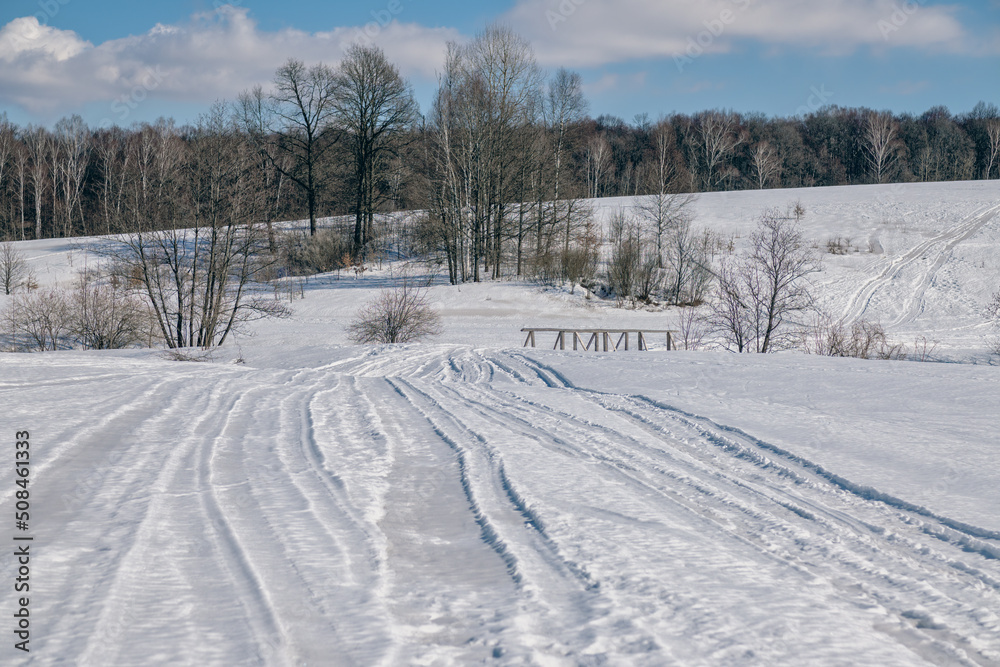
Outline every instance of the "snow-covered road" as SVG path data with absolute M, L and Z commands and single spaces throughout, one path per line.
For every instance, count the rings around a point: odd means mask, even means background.
M 731 376 L 763 388 L 750 408 L 736 395 L 714 408 L 712 400 L 727 383 L 703 376 L 706 355 L 655 353 L 590 356 L 439 345 L 325 350 L 310 362 L 247 358 L 247 365 L 166 362 L 144 353 L 5 356 L 0 381 L 5 427 L 32 430 L 35 528 L 32 598 L 32 651 L 26 664 L 133 665 L 178 664 L 356 665 L 503 664 L 995 665 L 1000 663 L 1000 531 L 996 530 L 998 474 L 980 461 L 996 461 L 997 414 L 952 423 L 950 407 L 926 408 L 923 379 L 932 374 L 936 392 L 972 385 L 985 405 L 1000 403 L 992 368 L 868 362 L 915 393 L 898 397 L 901 412 L 954 434 L 944 451 L 962 452 L 940 476 L 950 485 L 918 495 L 928 457 L 901 427 L 876 456 L 915 456 L 913 468 L 871 465 L 863 449 L 851 449 L 851 429 L 807 442 L 791 427 L 767 426 L 792 409 L 819 414 L 837 407 L 838 395 L 811 380 L 835 375 L 838 391 L 867 386 L 856 362 L 795 356 L 754 360 L 731 356 Z M 784 370 L 800 384 L 782 395 L 765 384 Z M 12 499 L 12 472 L 0 471 L 0 504 Z M 953 501 L 964 485 L 977 490 L 978 504 Z M 865 428 L 874 421 L 861 410 L 843 418 Z M 14 578 L 13 560 L 1 559 L 0 578 Z M 11 609 L 14 593 L 4 585 L 0 609 Z M 669 399 L 680 385 L 686 399 Z

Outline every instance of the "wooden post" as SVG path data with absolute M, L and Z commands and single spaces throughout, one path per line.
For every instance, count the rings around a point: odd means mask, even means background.
M 672 335 L 669 331 L 666 333 L 667 349 L 669 351 L 673 350 L 673 346 Z
M 598 334 L 597 332 L 593 332 L 592 336 L 587 345 L 585 349 L 589 350 L 591 343 L 595 352 L 599 351 L 599 347 Z
M 565 350 L 565 331 L 560 331 L 559 334 L 559 342 L 560 350 Z
M 527 347 L 529 342 L 534 349 L 535 345 L 534 330 L 529 330 L 527 336 L 523 345 L 523 347 Z
M 642 331 L 638 331 L 638 347 L 639 351 L 644 351 L 649 350 L 645 342 L 644 336 Z
M 621 345 L 623 339 L 624 339 L 625 347 L 624 346 L 625 352 L 629 350 L 629 331 L 624 331 L 619 338 L 617 345 L 616 343 L 616 348 Z

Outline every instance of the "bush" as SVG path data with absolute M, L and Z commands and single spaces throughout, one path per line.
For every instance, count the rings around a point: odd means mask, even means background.
M 599 257 L 596 247 L 588 244 L 573 245 L 562 253 L 563 276 L 571 283 L 571 294 L 575 291 L 576 283 L 588 288 L 593 286 L 598 267 Z
M 423 290 L 404 282 L 400 287 L 383 291 L 359 311 L 347 329 L 348 337 L 355 342 L 366 344 L 404 343 L 439 334 L 441 330 L 440 318 L 430 305 Z
M 555 285 L 558 280 L 563 274 L 560 265 L 560 258 L 555 252 L 547 251 L 539 254 L 530 259 L 528 265 L 528 273 L 541 283 L 547 285 Z
M 851 252 L 852 248 L 851 238 L 845 239 L 839 236 L 828 240 L 826 245 L 828 253 L 835 255 L 845 255 Z
M 865 320 L 859 320 L 848 328 L 845 323 L 839 322 L 818 326 L 815 333 L 814 351 L 818 354 L 829 356 L 889 360 L 905 359 L 907 354 L 905 345 L 890 341 L 881 324 Z
M 71 342 L 68 338 L 72 327 L 72 320 L 70 300 L 64 290 L 52 289 L 24 291 L 16 295 L 3 314 L 4 328 L 14 344 L 15 349 L 27 351 L 36 350 L 41 351 L 56 350 L 62 347 L 69 347 Z
M 296 232 L 289 233 L 282 240 L 282 259 L 289 275 L 296 276 L 312 275 L 342 269 L 350 265 L 350 243 L 340 231 L 331 229 L 319 230 L 315 236 L 310 236 Z
M 614 246 L 608 268 L 608 281 L 610 289 L 617 297 L 620 302 L 632 296 L 634 293 L 641 262 L 641 251 L 639 241 L 629 237 L 624 237 Z
M 696 350 L 700 349 L 707 332 L 707 325 L 704 316 L 699 313 L 696 307 L 687 306 L 679 309 L 678 326 L 679 324 L 678 336 L 675 344 L 685 350 Z
M 155 326 L 151 310 L 145 302 L 122 288 L 90 281 L 82 277 L 79 286 L 74 292 L 70 301 L 71 332 L 76 341 L 86 349 L 123 349 L 152 339 Z
M 100 283 L 91 276 L 82 275 L 76 289 L 72 291 L 55 288 L 17 293 L 3 315 L 3 328 L 12 341 L 14 349 L 26 351 L 49 351 L 79 346 L 85 349 L 120 349 L 142 343 L 150 344 L 156 327 L 151 310 L 145 301 L 127 291 L 124 287 Z

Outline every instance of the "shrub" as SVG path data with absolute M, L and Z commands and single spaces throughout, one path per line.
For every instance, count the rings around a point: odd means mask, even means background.
M 836 255 L 845 255 L 852 251 L 852 245 L 850 237 L 845 239 L 838 236 L 838 237 L 827 240 L 827 252 Z
M 70 328 L 74 338 L 86 349 L 122 349 L 152 339 L 155 326 L 151 310 L 145 302 L 122 288 L 90 281 L 82 277 L 70 300 Z
M 674 342 L 680 347 L 682 346 L 684 350 L 697 350 L 701 348 L 703 340 L 707 332 L 707 326 L 704 315 L 703 317 L 695 307 L 687 306 L 679 309 L 679 316 L 678 320 L 679 328 L 679 332 L 678 340 Z
M 156 326 L 151 310 L 144 300 L 128 291 L 121 283 L 100 283 L 92 274 L 82 275 L 75 290 L 54 288 L 21 292 L 17 294 L 3 314 L 3 327 L 15 350 L 32 351 L 48 351 L 79 346 L 85 349 L 119 349 L 143 343 L 151 344 Z
M 440 316 L 436 313 L 427 300 L 425 291 L 404 282 L 400 287 L 381 291 L 378 296 L 361 309 L 347 328 L 348 336 L 353 341 L 364 344 L 406 343 L 441 333 Z
M 45 351 L 68 347 L 70 343 L 68 339 L 72 326 L 72 320 L 70 300 L 64 290 L 54 289 L 23 291 L 16 295 L 5 311 L 3 319 L 6 332 L 11 338 L 16 349 Z
M 311 275 L 337 270 L 349 266 L 350 243 L 340 231 L 332 229 L 323 229 L 313 236 L 309 236 L 296 232 L 286 234 L 282 241 L 282 260 L 289 274 L 295 276 Z
M 858 320 L 848 327 L 844 322 L 839 322 L 818 326 L 815 333 L 814 352 L 826 356 L 849 357 L 867 359 L 897 360 L 906 358 L 906 345 L 890 341 L 881 324 L 865 320 Z
M 562 253 L 563 276 L 571 283 L 571 294 L 575 291 L 576 284 L 580 284 L 586 288 L 593 286 L 598 267 L 599 257 L 596 247 L 588 244 L 573 245 Z
M 629 237 L 623 237 L 613 248 L 611 259 L 608 266 L 608 281 L 611 291 L 615 293 L 620 303 L 634 294 L 641 262 L 641 249 L 638 241 Z

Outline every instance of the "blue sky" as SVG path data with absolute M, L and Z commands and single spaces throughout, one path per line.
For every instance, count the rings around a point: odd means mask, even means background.
M 89 124 L 130 124 L 164 115 L 191 122 L 216 99 L 229 99 L 255 84 L 267 84 L 276 68 L 290 56 L 335 64 L 349 43 L 364 38 L 379 44 L 413 84 L 423 110 L 428 107 L 446 42 L 468 40 L 489 21 L 504 21 L 530 41 L 542 66 L 550 72 L 561 65 L 582 73 L 593 116 L 610 113 L 629 121 L 637 114 L 659 115 L 715 108 L 788 116 L 831 104 L 920 113 L 938 104 L 963 113 L 980 100 L 1000 104 L 1000 0 L 943 3 L 923 0 L 527 0 L 485 4 L 391 0 L 269 2 L 240 0 L 227 5 L 215 0 L 148 1 L 124 0 L 5 0 L 0 8 L 0 109 L 16 122 L 51 124 L 61 116 L 79 112 Z

